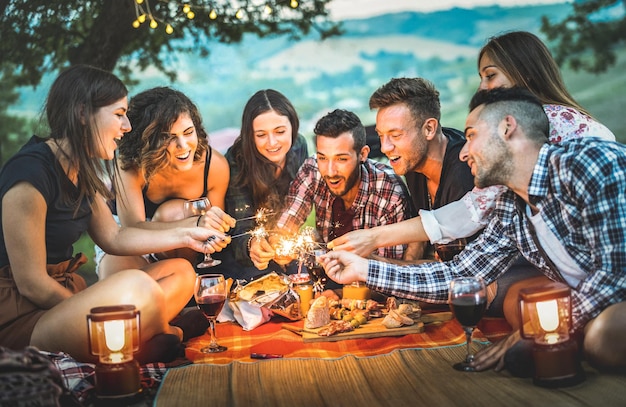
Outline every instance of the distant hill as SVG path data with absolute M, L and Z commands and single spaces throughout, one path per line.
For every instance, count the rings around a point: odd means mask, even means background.
M 225 128 L 236 128 L 240 125 L 241 112 L 246 101 L 258 89 L 275 88 L 289 97 L 299 112 L 302 132 L 309 136 L 316 120 L 330 109 L 341 107 L 355 111 L 367 125 L 374 122 L 374 116 L 367 106 L 369 97 L 376 88 L 393 77 L 408 76 L 422 76 L 432 81 L 440 91 L 445 125 L 463 127 L 469 99 L 477 87 L 476 58 L 479 49 L 489 37 L 510 30 L 526 30 L 539 34 L 540 18 L 544 15 L 553 20 L 560 20 L 570 11 L 571 3 L 553 5 L 529 6 L 506 8 L 498 6 L 469 9 L 456 8 L 429 13 L 405 12 L 343 22 L 345 35 L 321 42 L 312 34 L 300 41 L 291 41 L 284 37 L 264 39 L 247 36 L 241 44 L 211 43 L 212 52 L 208 59 L 189 54 L 175 55 L 179 77 L 173 84 L 154 69 L 137 73 L 140 83 L 130 89 L 132 94 L 152 86 L 169 85 L 186 93 L 199 105 L 210 133 Z M 566 82 L 578 100 L 618 135 L 626 132 L 616 106 L 622 104 L 626 90 L 625 52 L 620 51 L 619 66 L 600 76 L 564 71 Z M 37 111 L 44 99 L 50 82 L 49 77 L 37 90 L 24 89 L 21 102 L 13 110 L 30 116 Z

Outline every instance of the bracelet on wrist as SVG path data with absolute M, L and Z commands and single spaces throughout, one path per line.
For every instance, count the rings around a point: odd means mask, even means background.
M 248 253 L 250 252 L 251 248 L 252 241 L 254 238 L 254 236 L 250 236 L 250 237 L 247 242 L 247 247 Z

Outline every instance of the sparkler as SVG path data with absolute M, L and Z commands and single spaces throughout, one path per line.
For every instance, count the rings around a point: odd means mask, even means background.
M 302 266 L 316 249 L 325 249 L 327 244 L 316 241 L 316 232 L 313 227 L 307 226 L 301 229 L 298 233 L 292 236 L 283 236 L 279 238 L 278 242 L 274 244 L 275 256 L 274 260 L 280 265 L 284 266 L 293 260 L 297 259 L 299 263 L 298 273 L 300 273 Z M 251 230 L 231 236 L 231 239 L 247 236 L 256 237 L 260 239 L 269 237 L 269 231 L 265 229 L 264 225 L 267 221 L 268 216 L 274 215 L 274 211 L 264 208 L 260 208 L 255 215 L 238 219 L 238 221 L 254 219 L 258 226 Z
M 237 219 L 237 221 L 241 221 L 246 220 L 255 219 L 255 223 L 258 225 L 255 229 L 245 232 L 231 236 L 231 239 L 249 235 L 253 237 L 262 238 L 268 238 L 268 233 L 265 228 L 264 225 L 267 221 L 268 216 L 273 215 L 274 211 L 265 208 L 261 208 L 257 210 L 256 215 Z
M 231 236 L 231 240 L 232 239 L 248 235 L 259 238 L 267 238 L 269 234 L 268 233 L 268 232 L 263 225 L 261 225 L 256 228 L 249 231 L 238 234 Z
M 284 236 L 273 246 L 276 254 L 275 261 L 280 264 L 286 264 L 293 260 L 297 259 L 299 263 L 298 269 L 298 273 L 300 273 L 302 266 L 314 251 L 316 249 L 324 248 L 326 243 L 320 243 L 316 241 L 316 230 L 312 227 L 308 226 L 301 229 L 296 235 L 288 237 Z
M 259 224 L 267 222 L 267 217 L 275 214 L 273 210 L 268 209 L 264 208 L 260 208 L 255 215 L 242 218 L 236 220 L 239 221 L 255 219 L 256 223 Z

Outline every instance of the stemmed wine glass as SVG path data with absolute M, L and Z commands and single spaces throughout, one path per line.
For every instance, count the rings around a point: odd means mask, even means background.
M 209 323 L 210 344 L 199 351 L 205 353 L 214 353 L 226 351 L 227 348 L 218 344 L 215 332 L 215 325 L 216 319 L 223 307 L 227 296 L 227 284 L 223 275 L 219 274 L 205 274 L 196 276 L 194 296 L 197 305 L 207 319 Z
M 184 212 L 186 217 L 199 216 L 197 215 L 203 216 L 211 207 L 211 203 L 207 197 L 203 197 L 199 198 L 185 201 L 184 206 Z M 199 268 L 206 268 L 216 266 L 221 264 L 221 260 L 213 259 L 208 251 L 204 256 L 204 260 L 196 266 Z
M 465 248 L 467 241 L 464 237 L 450 242 L 445 244 L 434 244 L 435 250 L 440 260 L 446 262 L 451 260 Z
M 465 331 L 466 339 L 467 354 L 465 360 L 454 365 L 455 370 L 468 371 L 476 371 L 470 364 L 474 360 L 474 356 L 471 351 L 471 338 L 473 331 L 485 312 L 487 303 L 487 294 L 485 285 L 483 281 L 480 277 L 459 277 L 452 280 L 450 284 L 449 295 L 449 305 L 454 315 Z

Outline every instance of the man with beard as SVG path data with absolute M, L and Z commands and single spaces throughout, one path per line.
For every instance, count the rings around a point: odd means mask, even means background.
M 395 173 L 405 177 L 414 207 L 417 211 L 436 209 L 459 199 L 474 187 L 473 177 L 467 165 L 459 159 L 459 154 L 466 140 L 462 132 L 451 128 L 442 127 L 440 123 L 441 115 L 439 93 L 431 82 L 421 78 L 394 78 L 375 91 L 370 98 L 370 109 L 377 109 L 376 128 L 380 138 L 382 152 L 389 158 L 389 162 Z M 428 244 L 421 242 L 421 250 L 426 250 Z
M 516 88 L 480 91 L 473 97 L 466 123 L 467 152 L 464 156 L 475 178 L 476 186 L 504 185 L 508 188 L 497 200 L 493 218 L 480 236 L 452 261 L 402 267 L 366 259 L 345 251 L 332 251 L 321 257 L 328 277 L 339 283 L 365 281 L 370 288 L 392 295 L 439 303 L 446 303 L 450 281 L 457 276 L 479 276 L 488 284 L 507 271 L 516 257 L 521 255 L 551 280 L 565 283 L 572 289 L 571 305 L 573 328 L 583 339 L 582 346 L 587 360 L 597 368 L 624 369 L 626 364 L 626 147 L 622 144 L 593 137 L 587 137 L 553 145 L 548 144 L 548 119 L 538 99 L 527 91 Z M 511 349 L 524 350 L 516 329 L 508 338 L 478 353 L 472 363 L 479 371 L 495 366 L 498 371 L 505 366 L 505 359 L 513 360 Z M 519 314 L 515 320 L 506 319 L 515 327 L 520 327 Z
M 288 195 L 285 200 L 285 208 L 277 223 L 277 231 L 293 234 L 298 231 L 314 208 L 316 230 L 323 241 L 327 242 L 353 230 L 394 223 L 414 216 L 404 183 L 400 177 L 387 165 L 368 159 L 369 148 L 366 144 L 365 129 L 360 120 L 354 113 L 338 109 L 329 113 L 318 121 L 315 128 L 317 155 L 306 159 L 291 184 Z M 257 268 L 262 269 L 266 268 L 269 261 L 275 257 L 275 251 L 267 240 L 252 237 L 250 256 Z M 380 248 L 373 252 L 380 256 L 393 259 L 413 258 L 406 244 Z

